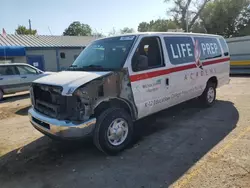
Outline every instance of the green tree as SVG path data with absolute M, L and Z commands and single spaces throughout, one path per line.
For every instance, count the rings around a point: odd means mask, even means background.
M 15 30 L 16 32 L 16 34 L 23 35 L 36 35 L 37 34 L 37 30 L 31 30 L 33 29 L 30 30 L 25 27 L 26 26 L 19 25 L 17 29 Z
M 105 37 L 103 33 L 98 32 L 94 32 L 93 34 L 92 32 L 92 36 L 99 38 Z
M 92 31 L 91 27 L 87 24 L 80 23 L 79 21 L 75 21 L 69 25 L 68 28 L 67 27 L 63 33 L 63 35 L 74 36 L 91 36 Z
M 146 32 L 150 30 L 149 27 L 149 23 L 145 22 L 141 22 L 138 27 L 138 31 L 141 32 Z
M 135 32 L 133 28 L 124 27 L 124 28 L 120 30 L 120 33 L 123 34 L 130 33 L 134 33 Z
M 210 0 L 165 0 L 166 3 L 172 2 L 173 3 L 173 7 L 171 7 L 167 10 L 168 14 L 172 15 L 174 19 L 178 26 L 184 30 L 186 30 L 193 27 L 193 26 L 199 18 L 199 17 L 205 6 Z M 188 26 L 187 24 L 188 22 Z
M 175 22 L 171 20 L 162 19 L 159 19 L 155 20 L 151 20 L 149 23 L 145 22 L 141 22 L 138 26 L 138 31 L 141 32 L 165 32 L 169 30 L 167 29 L 176 29 L 178 28 Z
M 208 3 L 204 8 L 200 16 L 202 23 L 206 29 L 208 33 L 210 33 L 222 35 L 226 37 L 230 37 L 239 36 L 250 34 L 249 26 L 250 22 L 250 11 L 248 8 L 248 6 L 250 2 L 249 0 L 216 0 L 218 1 L 213 1 Z
M 237 29 L 238 29 L 237 36 L 243 36 L 250 35 L 250 6 L 246 7 L 245 7 L 243 11 L 242 10 L 239 20 L 238 18 Z

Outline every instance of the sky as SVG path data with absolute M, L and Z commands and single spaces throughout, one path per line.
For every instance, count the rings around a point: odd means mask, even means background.
M 7 34 L 14 34 L 16 28 L 20 25 L 28 26 L 28 20 L 31 20 L 32 29 L 36 29 L 39 35 L 62 35 L 63 31 L 74 21 L 79 21 L 85 24 L 89 24 L 94 32 L 100 32 L 106 35 L 114 28 L 117 30 L 127 27 L 134 28 L 136 31 L 140 22 L 145 21 L 149 21 L 153 19 L 163 18 L 167 18 L 166 11 L 169 5 L 162 0 L 1 0 L 0 23 L 0 29 L 4 28 Z

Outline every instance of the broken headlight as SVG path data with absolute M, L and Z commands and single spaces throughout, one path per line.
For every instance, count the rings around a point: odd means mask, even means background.
M 74 93 L 74 95 L 80 98 L 89 99 L 88 93 L 82 88 L 78 88 Z
M 88 93 L 82 88 L 78 88 L 74 93 L 73 95 L 77 97 L 77 107 L 78 117 L 80 120 L 84 120 L 85 116 L 85 112 L 88 108 L 90 102 L 89 99 Z

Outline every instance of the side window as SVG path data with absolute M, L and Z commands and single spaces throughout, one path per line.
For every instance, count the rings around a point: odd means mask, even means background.
M 140 42 L 139 46 L 138 46 L 134 55 L 132 59 L 132 70 L 135 72 L 151 69 L 160 67 L 164 66 L 164 61 L 162 52 L 162 48 L 161 44 L 160 39 L 159 37 L 144 37 Z
M 64 59 L 66 58 L 66 56 L 64 52 L 61 52 L 60 55 L 61 58 Z
M 14 66 L 0 66 L 0 76 L 4 76 L 15 75 L 16 73 Z
M 219 57 L 223 56 L 222 55 L 221 49 L 218 41 L 217 38 L 201 37 L 194 37 L 195 43 L 198 44 L 198 48 L 200 49 L 200 59 L 203 60 L 211 59 Z
M 228 45 L 227 45 L 225 40 L 222 38 L 219 39 L 219 40 L 221 44 L 224 54 L 224 56 L 228 56 L 229 54 L 229 50 Z
M 167 36 L 169 37 L 164 37 L 164 39 L 166 46 L 169 58 L 171 63 L 175 65 L 181 64 L 194 62 L 195 61 L 194 52 L 194 48 L 193 41 L 191 37 L 181 37 Z
M 17 66 L 18 72 L 19 70 L 20 75 L 33 74 L 37 74 L 37 71 L 34 69 L 28 66 Z

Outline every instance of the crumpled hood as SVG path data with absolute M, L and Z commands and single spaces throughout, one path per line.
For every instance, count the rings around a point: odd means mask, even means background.
M 76 89 L 84 84 L 89 82 L 92 80 L 105 75 L 109 74 L 111 72 L 93 72 L 75 71 L 62 71 L 62 72 L 51 74 L 50 74 L 47 76 L 42 77 L 34 81 L 33 82 L 33 83 L 37 83 L 49 85 L 62 86 L 63 88 L 62 95 L 72 95 L 72 94 Z

